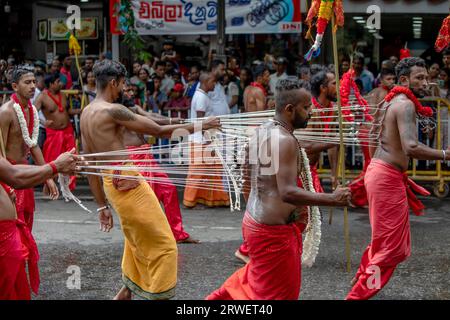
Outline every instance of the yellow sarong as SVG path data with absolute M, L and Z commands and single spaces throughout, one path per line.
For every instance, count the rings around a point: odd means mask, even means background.
M 137 188 L 127 191 L 120 191 L 115 188 L 112 177 L 104 176 L 103 181 L 104 190 L 108 200 L 119 216 L 125 240 L 122 264 L 122 278 L 125 286 L 141 298 L 155 300 L 172 298 L 175 294 L 175 288 L 177 280 L 177 246 L 169 224 L 157 198 L 150 186 L 143 180 Z M 138 172 L 131 171 L 122 171 L 123 175 L 141 176 Z M 111 170 L 105 173 L 112 173 Z

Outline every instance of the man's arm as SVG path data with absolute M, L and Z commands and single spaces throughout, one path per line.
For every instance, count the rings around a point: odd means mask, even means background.
M 188 131 L 189 133 L 193 133 L 195 128 L 193 123 L 189 124 L 170 125 L 160 126 L 151 119 L 135 114 L 122 105 L 117 104 L 107 110 L 113 121 L 119 125 L 123 126 L 129 130 L 138 133 L 152 135 L 158 137 L 170 137 L 173 132 L 180 129 Z M 219 127 L 218 120 L 214 120 L 203 122 L 202 126 L 202 130 L 207 130 L 213 128 Z
M 420 160 L 443 160 L 443 154 L 442 150 L 436 150 L 418 142 L 418 134 L 416 124 L 416 117 L 415 106 L 409 101 L 404 102 L 396 109 L 395 114 L 399 133 L 403 150 L 408 157 Z M 446 156 L 446 160 L 450 160 L 450 152 L 447 148 Z
M 24 165 L 12 165 L 7 160 L 0 156 L 0 179 L 8 185 L 16 189 L 20 189 L 31 188 L 44 182 L 49 179 L 51 179 L 54 175 L 52 167 L 48 164 L 42 166 Z M 57 158 L 54 163 L 58 172 L 65 173 L 74 172 L 77 156 L 66 153 Z
M 130 109 L 137 114 L 151 119 L 156 123 L 159 125 L 168 125 L 173 123 L 175 124 L 180 122 L 174 122 L 174 119 L 171 120 L 170 118 L 164 116 L 157 113 L 149 112 L 145 111 L 141 106 L 135 105 L 134 107 Z
M 0 129 L 2 133 L 3 140 L 3 144 L 6 149 L 7 145 L 7 140 L 10 126 L 12 120 L 11 113 L 4 105 L 0 107 Z M 3 151 L 1 149 L 0 151 L 0 156 Z
M 289 203 L 298 207 L 308 205 L 316 206 L 317 205 L 332 206 L 345 205 L 347 202 L 345 198 L 344 200 L 335 193 L 331 194 L 321 193 L 313 193 L 301 188 L 297 187 L 297 179 L 298 175 L 297 168 L 297 164 L 298 150 L 297 143 L 293 138 L 287 137 L 280 137 L 279 146 L 279 152 L 282 157 L 279 157 L 279 164 L 276 176 L 279 194 L 280 194 L 283 201 Z M 348 197 L 349 192 L 345 190 L 345 197 L 343 193 L 344 198 Z

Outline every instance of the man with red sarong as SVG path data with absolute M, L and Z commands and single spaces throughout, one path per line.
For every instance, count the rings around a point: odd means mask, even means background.
M 37 111 L 30 101 L 33 98 L 36 85 L 35 77 L 33 71 L 24 66 L 19 66 L 13 71 L 12 78 L 12 86 L 15 92 L 9 101 L 0 108 L 0 128 L 2 133 L 7 159 L 11 164 L 27 164 L 30 153 L 36 165 L 43 165 L 46 163 L 38 145 L 39 121 Z M 19 219 L 25 222 L 31 233 L 33 223 L 35 206 L 33 189 L 15 190 L 16 200 L 16 208 Z M 57 187 L 53 180 L 49 178 L 46 182 L 44 191 L 49 193 L 52 199 L 57 199 L 59 195 Z
M 349 74 L 344 74 L 341 89 L 341 94 L 342 102 L 344 107 L 348 105 L 350 92 L 353 88 L 353 93 L 357 101 L 359 106 L 366 109 L 359 114 L 364 114 L 364 117 L 357 121 L 368 122 L 372 122 L 373 120 L 372 116 L 370 115 L 368 106 L 376 106 L 378 107 L 395 84 L 395 71 L 390 68 L 382 68 L 380 74 L 380 86 L 372 90 L 369 94 L 366 101 L 360 94 L 356 84 L 354 81 L 354 74 L 351 70 Z M 366 125 L 362 125 L 358 130 L 358 138 L 360 142 L 360 146 L 363 154 L 364 160 L 362 172 L 348 185 L 352 193 L 352 206 L 357 207 L 366 207 L 368 204 L 367 195 L 364 184 L 364 179 L 367 168 L 370 163 L 371 159 L 369 151 L 369 144 L 370 138 L 368 134 L 370 128 Z M 348 89 L 344 87 L 348 86 Z
M 410 207 L 417 216 L 423 214 L 424 205 L 414 196 L 412 190 L 424 195 L 429 193 L 408 179 L 406 172 L 410 159 L 448 161 L 450 157 L 449 150 L 436 150 L 428 147 L 418 142 L 418 134 L 416 124 L 416 116 L 429 117 L 433 114 L 430 108 L 422 107 L 416 97 L 423 97 L 427 89 L 427 71 L 425 62 L 421 58 L 411 57 L 402 60 L 396 67 L 396 73 L 400 86 L 394 87 L 386 97 L 383 105 L 376 113 L 370 135 L 379 137 L 379 146 L 371 147 L 372 159 L 365 176 L 365 185 L 368 197 L 370 221 L 372 229 L 372 235 L 371 242 L 363 254 L 360 266 L 352 283 L 353 287 L 345 299 L 352 300 L 369 299 L 379 292 L 388 282 L 398 264 L 405 260 L 410 255 L 411 247 L 409 213 Z
M 46 132 L 46 138 L 43 149 L 44 161 L 49 162 L 55 160 L 60 154 L 75 148 L 75 140 L 74 131 L 69 116 L 81 113 L 81 109 L 75 110 L 67 110 L 67 97 L 61 93 L 61 87 L 60 76 L 57 72 L 56 74 L 50 74 L 44 79 L 47 87 L 44 91 L 38 98 L 36 102 L 36 108 L 42 111 L 47 121 L 45 122 Z M 69 186 L 70 190 L 74 190 L 76 183 L 75 176 L 71 176 Z
M 0 157 L 0 300 L 31 300 L 31 295 L 30 288 L 36 295 L 38 293 L 39 283 L 39 274 L 37 264 L 39 256 L 36 244 L 26 224 L 16 213 L 14 206 L 14 189 L 30 188 L 42 183 L 51 178 L 58 173 L 68 174 L 74 171 L 77 158 L 73 155 L 67 153 L 62 155 L 52 163 L 41 166 L 17 165 L 12 165 L 2 157 Z M 28 277 L 26 270 L 28 264 Z
M 305 206 L 315 205 L 342 206 L 348 204 L 350 197 L 349 188 L 339 188 L 332 194 L 309 192 L 297 186 L 297 178 L 303 169 L 299 158 L 299 143 L 293 134 L 294 129 L 305 128 L 311 116 L 311 96 L 305 89 L 301 89 L 298 80 L 285 79 L 280 81 L 277 86 L 276 109 L 274 119 L 260 126 L 249 142 L 244 170 L 245 187 L 251 187 L 242 228 L 249 250 L 250 262 L 227 279 L 222 287 L 210 294 L 206 299 L 211 300 L 255 300 L 278 299 L 296 300 L 299 296 L 301 284 L 301 274 L 302 232 L 305 226 Z M 268 159 L 249 159 L 255 155 L 259 155 L 259 147 L 267 151 Z
M 332 128 L 336 126 L 328 122 L 336 122 L 335 112 L 331 109 L 334 107 L 333 102 L 337 100 L 336 87 L 336 80 L 333 72 L 320 71 L 313 76 L 311 80 L 311 90 L 313 95 L 311 99 L 314 109 L 324 109 L 320 112 L 315 114 L 315 124 L 308 125 L 308 129 L 318 134 L 320 128 L 324 134 L 331 134 Z M 331 170 L 332 187 L 335 188 L 337 185 L 337 165 L 338 155 L 336 143 L 331 143 L 312 141 L 301 141 L 301 145 L 307 152 L 310 163 L 310 168 L 313 180 L 313 184 L 316 192 L 320 193 L 324 193 L 317 170 L 317 166 L 322 151 L 328 150 L 329 159 Z M 236 257 L 246 263 L 249 261 L 248 254 L 249 252 L 245 237 L 239 249 L 235 253 Z M 298 178 L 298 186 L 302 188 L 302 182 Z

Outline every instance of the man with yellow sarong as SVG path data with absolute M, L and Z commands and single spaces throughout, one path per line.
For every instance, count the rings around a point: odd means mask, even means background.
M 112 205 L 120 219 L 125 241 L 122 263 L 122 277 L 124 285 L 116 296 L 116 300 L 130 299 L 133 293 L 144 299 L 169 299 L 174 296 L 177 279 L 177 249 L 175 240 L 166 217 L 153 191 L 136 170 L 121 171 L 112 169 L 103 171 L 103 189 L 101 178 L 89 175 L 89 184 L 99 208 L 100 229 L 108 233 L 113 226 L 113 218 L 108 202 Z M 162 137 L 170 137 L 173 131 L 181 129 L 191 133 L 195 130 L 193 124 L 172 125 L 160 126 L 150 119 L 133 113 L 115 101 L 122 101 L 122 92 L 126 74 L 124 66 L 117 61 L 103 60 L 95 65 L 93 69 L 97 84 L 97 97 L 85 108 L 81 118 L 81 129 L 83 146 L 86 153 L 102 153 L 127 149 L 123 142 L 124 128 L 139 133 Z M 219 120 L 210 118 L 202 123 L 202 129 L 206 130 L 220 127 Z M 131 164 L 125 155 L 113 157 L 116 164 L 122 166 Z M 112 160 L 111 156 L 97 156 L 93 160 Z M 127 179 L 121 176 L 135 176 Z

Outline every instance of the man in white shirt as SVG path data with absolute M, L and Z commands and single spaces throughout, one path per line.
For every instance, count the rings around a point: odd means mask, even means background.
M 217 81 L 213 92 L 208 93 L 211 100 L 211 104 L 214 116 L 217 116 L 230 114 L 230 108 L 227 102 L 227 99 L 224 88 L 219 81 L 224 77 L 225 73 L 225 63 L 220 60 L 214 60 L 211 64 L 211 74 L 215 77 L 216 81 Z
M 221 164 L 210 163 L 212 156 L 206 148 L 203 142 L 202 132 L 200 131 L 189 136 L 190 145 L 189 168 L 183 200 L 183 204 L 188 208 L 203 208 L 197 204 L 210 207 L 229 205 L 229 197 L 227 192 L 216 187 L 216 189 L 212 190 L 201 188 L 204 185 L 209 183 L 219 186 L 222 182 Z M 208 95 L 213 91 L 216 86 L 216 76 L 211 73 L 203 73 L 200 77 L 200 83 L 193 97 L 191 104 L 191 120 L 211 116 L 215 114 L 212 102 Z M 216 175 L 203 176 L 202 173 L 206 168 L 209 174 L 216 173 Z
M 270 87 L 271 95 L 275 94 L 277 82 L 282 79 L 287 79 L 288 76 L 286 72 L 288 62 L 286 58 L 282 57 L 279 57 L 278 59 L 274 61 L 274 64 L 276 68 L 276 72 L 270 76 Z

